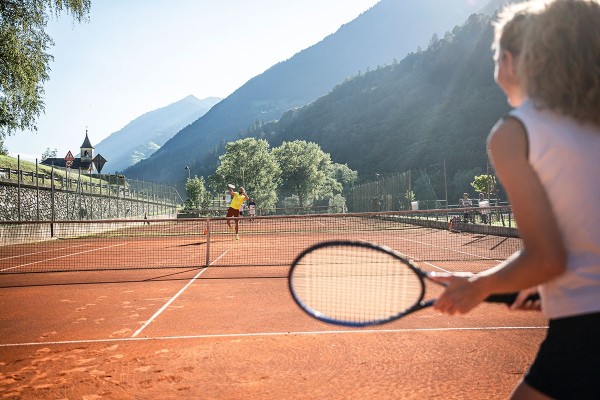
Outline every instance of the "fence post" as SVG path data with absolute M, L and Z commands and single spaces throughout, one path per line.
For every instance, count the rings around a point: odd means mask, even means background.
M 210 237 L 211 233 L 210 224 L 210 218 L 206 218 L 206 252 L 205 263 L 205 267 L 208 267 L 210 263 Z
M 39 221 L 40 219 L 40 213 L 39 194 L 39 175 L 38 164 L 38 160 L 37 157 L 35 161 L 36 167 L 36 220 Z
M 54 166 L 52 163 L 51 172 L 51 221 L 55 221 L 55 192 L 54 171 Z M 52 229 L 53 225 L 51 225 Z
M 17 209 L 18 221 L 21 221 L 21 181 L 22 177 L 20 163 L 20 155 L 17 155 L 17 171 L 18 191 L 18 204 Z
M 99 205 L 100 211 L 100 219 L 104 218 L 103 217 L 103 208 L 104 204 L 102 194 L 102 176 L 99 172 L 98 176 L 99 178 L 99 183 L 100 207 Z

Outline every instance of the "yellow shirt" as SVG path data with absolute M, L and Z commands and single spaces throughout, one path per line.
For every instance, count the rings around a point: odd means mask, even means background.
M 230 204 L 230 207 L 234 209 L 239 210 L 241 206 L 245 200 L 245 196 L 240 194 L 236 192 L 235 191 Z

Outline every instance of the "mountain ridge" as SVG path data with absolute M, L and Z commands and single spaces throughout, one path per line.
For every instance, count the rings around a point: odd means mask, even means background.
M 111 173 L 121 171 L 150 156 L 172 137 L 183 128 L 199 118 L 207 112 L 222 99 L 215 97 L 209 97 L 201 100 L 192 95 L 188 95 L 184 98 L 168 105 L 145 113 L 134 119 L 118 131 L 114 132 L 95 146 L 95 152 L 104 156 L 108 160 L 102 172 Z
M 221 143 L 239 138 L 253 123 L 277 120 L 287 110 L 306 105 L 327 93 L 336 85 L 363 70 L 392 62 L 427 42 L 433 33 L 447 31 L 464 22 L 471 13 L 481 8 L 485 2 L 481 0 L 467 3 L 462 1 L 415 0 L 409 1 L 383 0 L 318 43 L 303 50 L 287 60 L 276 64 L 261 74 L 251 79 L 204 115 L 176 134 L 150 157 L 125 170 L 126 175 L 139 179 L 149 179 L 180 184 L 185 179 L 179 170 L 187 165 L 198 175 L 206 175 L 212 172 L 216 166 L 210 153 Z M 167 163 L 171 166 L 167 169 L 162 167 Z M 433 14 L 428 11 L 437 10 Z

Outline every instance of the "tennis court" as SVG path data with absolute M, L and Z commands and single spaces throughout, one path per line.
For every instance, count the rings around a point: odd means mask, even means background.
M 343 329 L 311 319 L 296 306 L 287 290 L 287 269 L 294 257 L 307 246 L 324 240 L 341 239 L 367 240 L 387 245 L 412 257 L 422 268 L 477 271 L 497 263 L 521 245 L 517 238 L 475 233 L 460 233 L 407 223 L 405 214 L 289 217 L 265 217 L 240 222 L 240 241 L 227 231 L 224 219 L 140 221 L 82 222 L 3 226 L 0 253 L 0 381 L 2 398 L 133 399 L 174 399 L 385 398 L 505 398 L 529 365 L 546 330 L 546 322 L 538 313 L 510 312 L 502 305 L 484 304 L 467 316 L 448 318 L 430 309 L 373 329 Z

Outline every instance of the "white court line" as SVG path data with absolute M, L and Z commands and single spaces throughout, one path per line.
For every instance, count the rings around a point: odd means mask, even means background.
M 349 334 L 384 333 L 430 332 L 445 332 L 478 331 L 513 330 L 540 330 L 547 329 L 547 326 L 507 327 L 502 326 L 498 327 L 435 328 L 390 329 L 384 330 L 363 329 L 347 330 L 324 331 L 274 332 L 243 333 L 223 334 L 186 335 L 176 336 L 142 337 L 98 339 L 39 342 L 12 343 L 0 344 L 0 348 L 7 347 L 30 346 L 40 346 L 78 344 L 109 343 L 120 342 L 151 341 L 180 340 L 223 338 L 256 337 L 283 336 L 320 335 Z
M 134 338 L 140 333 L 156 318 L 180 295 L 203 273 L 209 268 L 207 266 L 200 271 L 178 292 L 172 297 L 157 311 L 155 313 L 151 318 L 144 322 L 144 323 L 130 338 Z M 231 250 L 229 249 L 222 254 L 209 264 L 209 266 L 213 265 L 216 262 Z
M 105 249 L 120 246 L 128 244 L 126 243 L 122 243 L 114 245 L 107 246 L 79 252 L 47 259 L 19 265 L 7 268 L 1 269 L 0 272 L 2 272 L 17 268 L 23 267 L 46 262 L 69 257 L 96 251 Z
M 0 260 L 4 260 L 16 258 L 24 257 L 32 255 L 42 254 L 48 252 L 52 252 L 67 249 L 86 246 L 90 246 L 92 244 L 88 243 L 86 244 L 82 244 L 74 246 L 70 246 L 66 247 L 52 249 L 35 252 L 30 253 L 20 254 L 12 256 L 4 257 L 0 257 Z
M 424 264 L 431 266 L 433 268 L 438 269 L 436 270 L 442 271 L 447 273 L 452 274 L 452 271 L 450 271 L 439 266 L 431 263 L 429 262 L 421 262 Z
M 455 271 L 451 271 L 441 267 L 435 264 L 429 262 L 423 261 L 419 262 L 416 263 L 420 264 L 424 264 L 429 266 L 440 271 L 451 274 L 455 274 L 457 272 Z M 415 258 L 411 256 L 404 253 L 402 254 L 406 256 L 409 258 L 414 260 Z M 500 261 L 495 260 L 498 262 Z
M 482 259 L 488 259 L 484 256 L 480 255 L 462 251 L 446 247 L 444 247 L 430 243 L 420 241 L 401 238 L 400 239 L 406 242 L 410 242 L 425 245 L 425 246 L 438 248 L 460 254 L 463 254 L 471 256 Z M 501 262 L 500 260 L 496 260 L 494 261 Z

